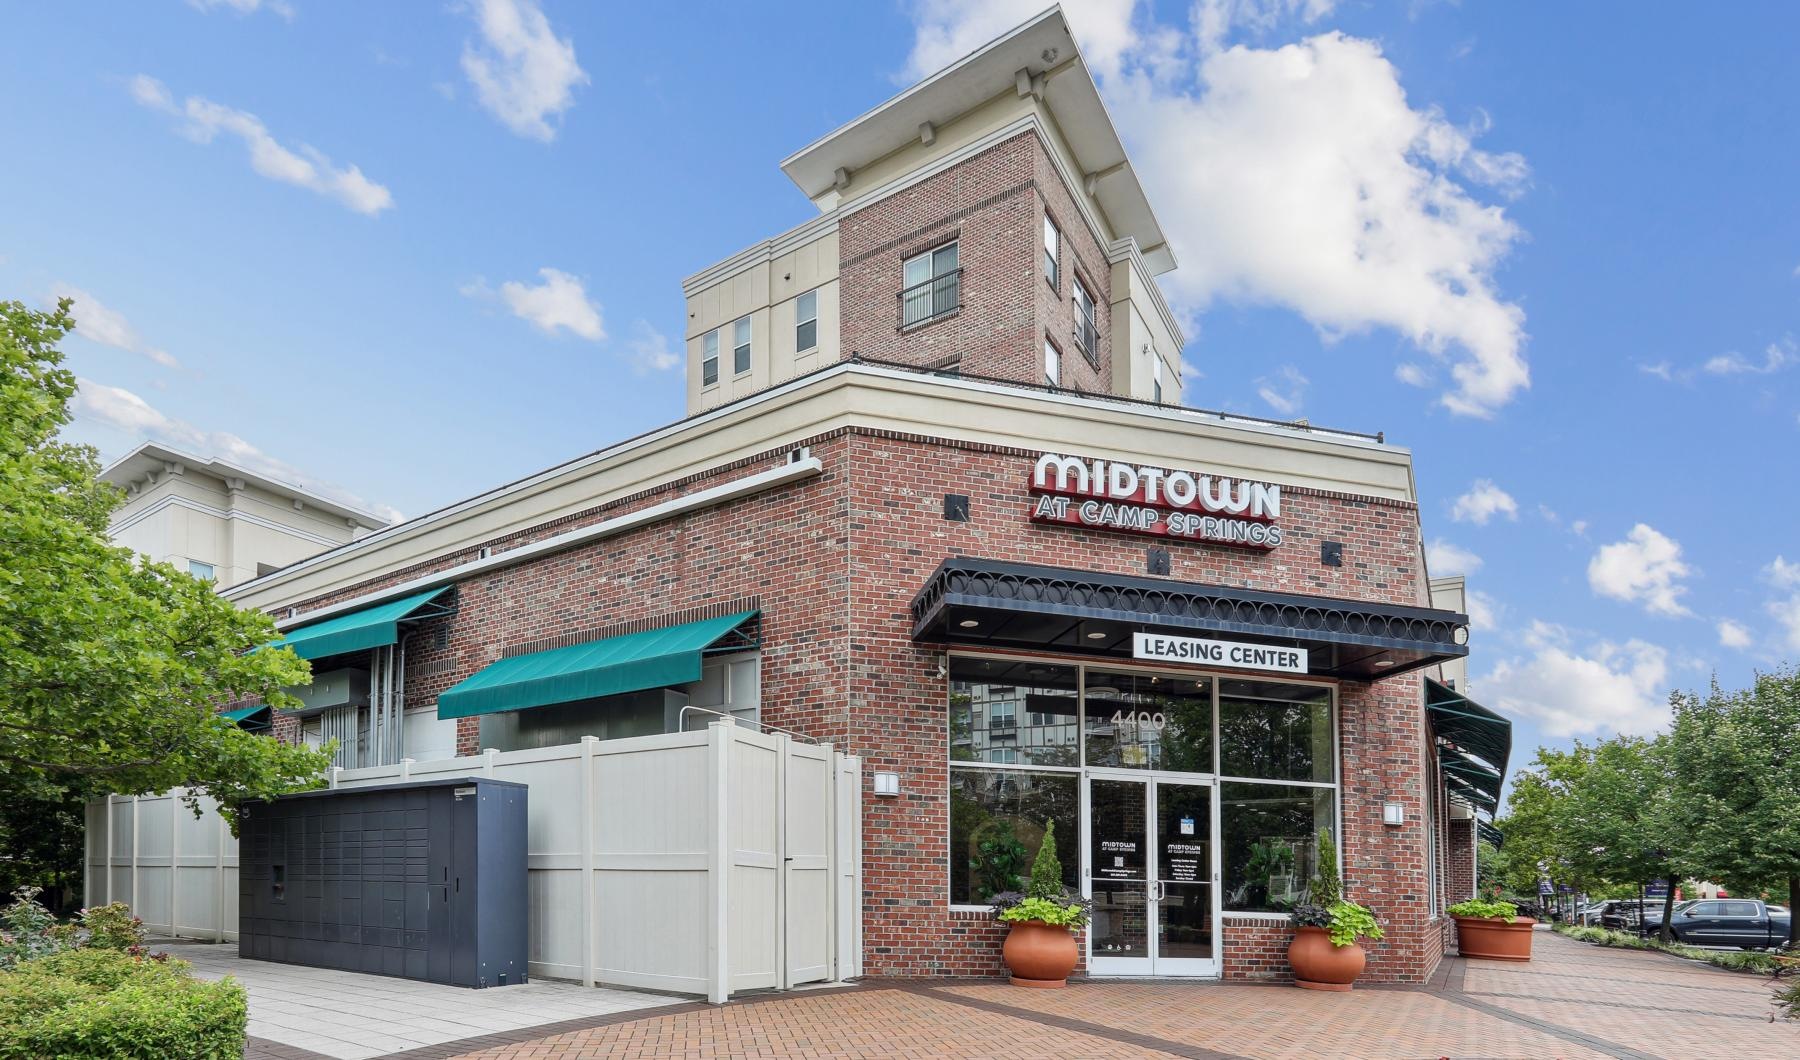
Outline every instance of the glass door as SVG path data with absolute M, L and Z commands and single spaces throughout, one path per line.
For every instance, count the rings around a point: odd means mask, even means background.
M 1085 876 L 1093 904 L 1093 919 L 1089 932 L 1089 971 L 1096 975 L 1176 976 L 1216 976 L 1219 972 L 1217 941 L 1215 810 L 1212 785 L 1141 774 L 1134 776 L 1091 776 L 1085 783 L 1086 823 Z

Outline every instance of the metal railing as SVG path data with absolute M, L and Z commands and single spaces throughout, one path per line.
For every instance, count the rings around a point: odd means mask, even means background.
M 905 289 L 898 293 L 899 309 L 899 327 L 905 328 L 950 314 L 960 308 L 960 281 L 961 269 L 957 268 Z

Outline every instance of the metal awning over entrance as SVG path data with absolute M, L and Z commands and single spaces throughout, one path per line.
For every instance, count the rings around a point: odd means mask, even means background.
M 424 619 L 449 612 L 450 608 L 438 600 L 454 588 L 445 586 L 359 610 L 287 631 L 282 639 L 267 646 L 272 648 L 287 647 L 303 658 L 313 660 L 335 655 L 383 647 L 397 643 L 401 621 Z
M 1307 649 L 1311 675 L 1370 681 L 1467 655 L 1467 616 L 1452 611 L 1286 593 L 1280 593 L 980 559 L 952 558 L 939 565 L 911 603 L 914 641 L 1054 652 L 1129 659 L 1135 631 L 1204 636 Z
M 732 636 L 760 613 L 754 610 L 677 625 L 635 632 L 575 645 L 498 660 L 438 696 L 438 717 L 456 718 L 491 714 L 672 686 L 701 680 L 703 655 Z M 730 650 L 741 650 L 742 644 L 732 644 Z
M 1426 710 L 1431 726 L 1443 776 L 1450 791 L 1491 817 L 1497 812 L 1511 747 L 1512 722 L 1434 679 L 1425 680 Z M 1498 845 L 1500 832 L 1480 821 L 1483 837 Z
M 219 716 L 247 731 L 256 732 L 268 729 L 272 723 L 272 709 L 263 703 L 233 710 L 221 712 Z

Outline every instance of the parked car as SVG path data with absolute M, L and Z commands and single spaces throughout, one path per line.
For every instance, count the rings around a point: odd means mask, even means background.
M 1597 922 L 1608 929 L 1627 931 L 1636 930 L 1647 913 L 1655 912 L 1659 917 L 1664 903 L 1664 898 L 1639 898 L 1611 900 L 1603 904 L 1607 907 L 1600 912 Z
M 1735 946 L 1746 949 L 1758 949 L 1785 945 L 1789 935 L 1791 914 L 1779 907 L 1771 907 L 1761 901 L 1741 899 L 1703 899 L 1681 903 L 1675 910 L 1670 925 L 1672 938 L 1683 943 L 1706 946 Z M 1640 923 L 1640 931 L 1646 935 L 1660 932 L 1663 912 L 1658 908 L 1646 911 Z
M 1622 921 L 1625 906 L 1628 901 L 1635 903 L 1636 899 L 1606 899 L 1593 902 L 1581 908 L 1576 915 L 1576 922 L 1583 926 L 1618 926 Z M 1609 916 L 1613 917 L 1614 923 L 1606 924 L 1603 919 Z

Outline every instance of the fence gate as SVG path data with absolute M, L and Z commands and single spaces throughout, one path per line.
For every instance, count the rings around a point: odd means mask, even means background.
M 784 828 L 783 897 L 783 988 L 832 978 L 834 906 L 831 865 L 833 834 L 833 766 L 829 749 L 790 743 L 785 745 L 781 816 Z

